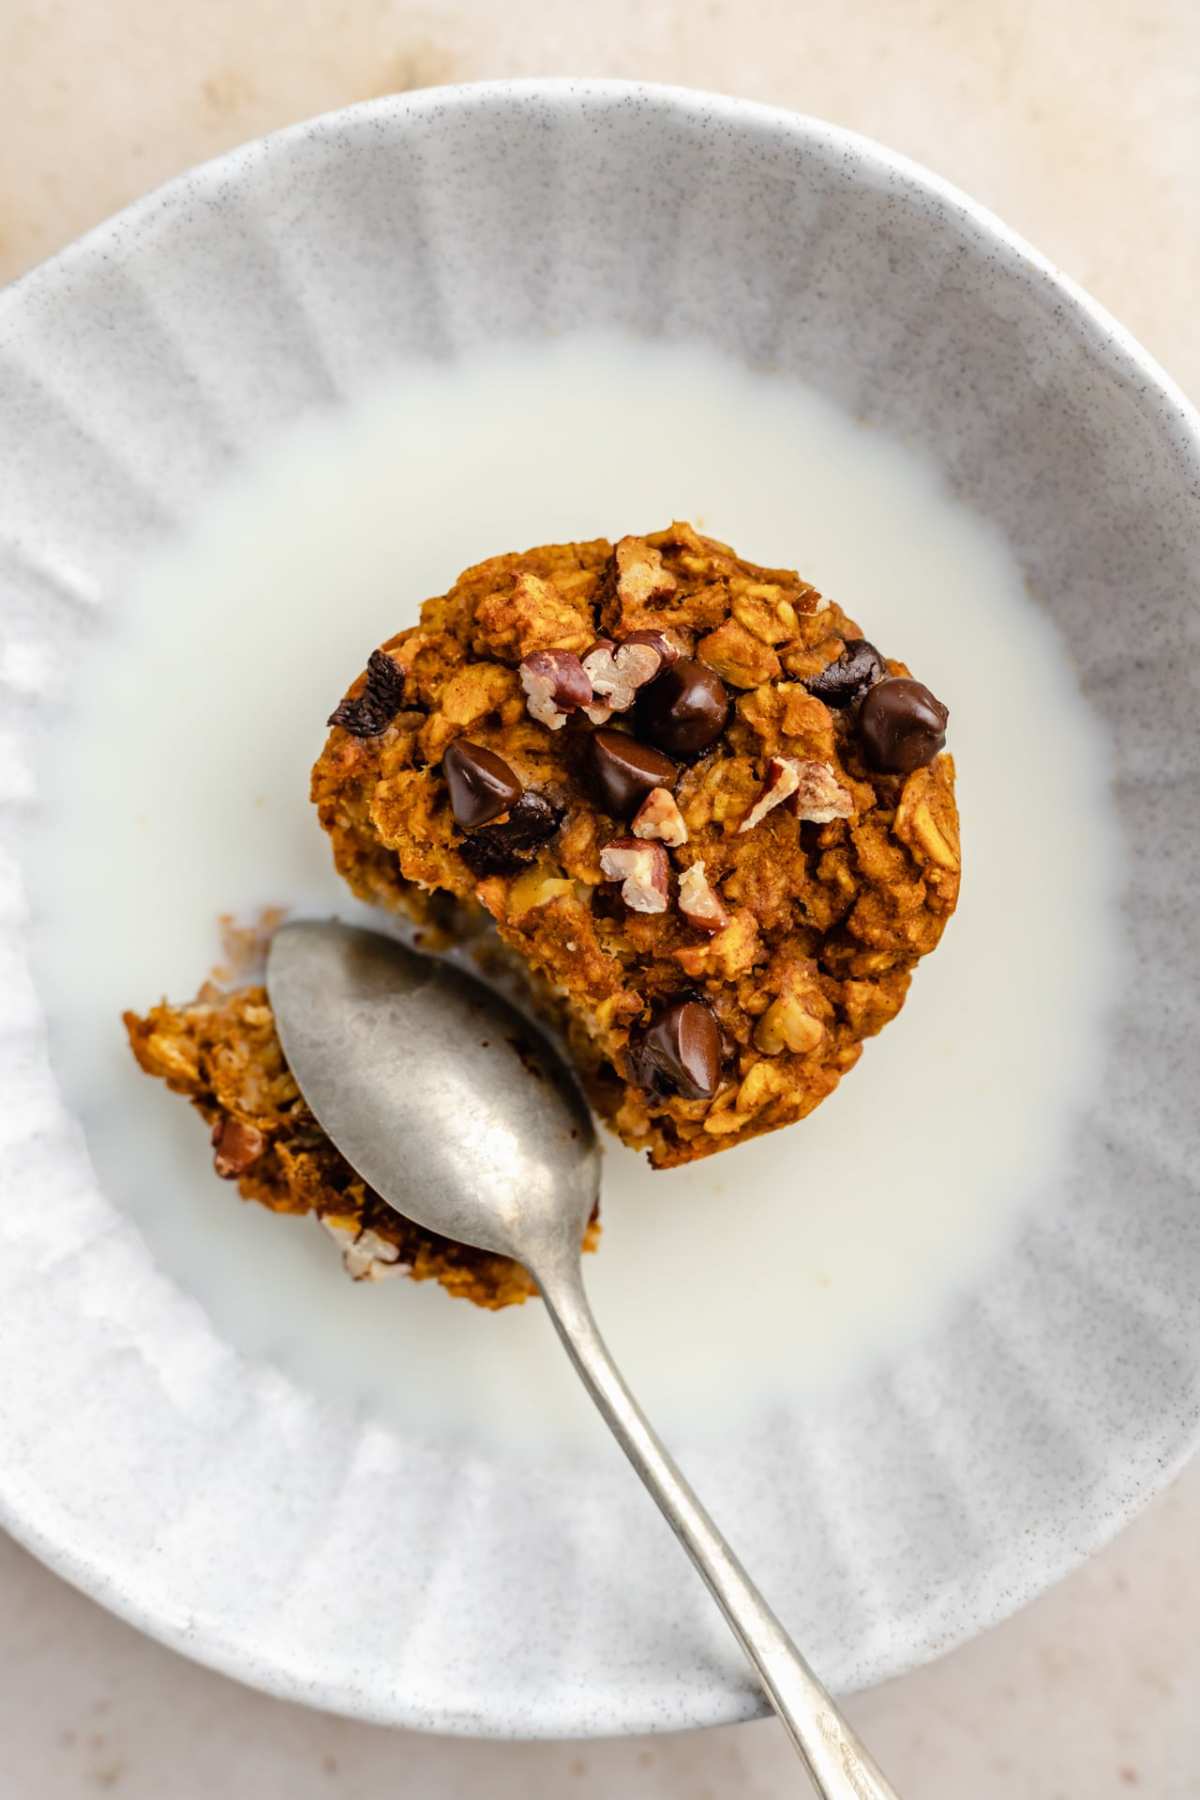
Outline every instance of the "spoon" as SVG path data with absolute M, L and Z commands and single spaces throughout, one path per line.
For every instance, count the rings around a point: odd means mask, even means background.
M 504 1000 L 454 966 L 415 954 L 388 937 L 335 922 L 296 922 L 283 926 L 272 940 L 267 985 L 285 1055 L 311 1112 L 360 1176 L 389 1204 L 430 1231 L 519 1261 L 535 1279 L 560 1338 L 590 1395 L 719 1604 L 824 1800 L 899 1800 L 764 1600 L 643 1415 L 599 1334 L 582 1284 L 581 1239 L 597 1199 L 600 1162 L 591 1116 L 570 1072 L 550 1043 Z

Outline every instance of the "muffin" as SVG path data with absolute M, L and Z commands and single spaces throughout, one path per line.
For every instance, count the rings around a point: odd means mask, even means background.
M 337 709 L 311 788 L 339 870 L 361 899 L 403 911 L 441 894 L 488 914 L 500 938 L 560 1006 L 570 1050 L 598 1113 L 657 1168 L 676 1167 L 804 1118 L 857 1061 L 863 1043 L 899 1012 L 916 962 L 935 947 L 958 898 L 960 859 L 952 758 L 943 753 L 947 709 L 897 661 L 887 661 L 841 611 L 791 571 L 762 568 L 678 522 L 658 535 L 548 546 L 492 559 L 466 571 L 447 594 L 424 603 L 420 624 L 387 640 Z

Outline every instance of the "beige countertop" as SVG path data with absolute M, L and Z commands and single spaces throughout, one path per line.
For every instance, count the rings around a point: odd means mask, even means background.
M 273 127 L 356 99 L 433 82 L 541 74 L 618 75 L 712 87 L 813 112 L 865 131 L 918 158 L 983 200 L 1111 308 L 1195 398 L 1200 398 L 1200 9 L 1194 0 L 849 0 L 833 6 L 786 0 L 472 0 L 411 6 L 392 0 L 7 0 L 0 12 L 0 280 L 12 277 L 176 170 Z M 569 1796 L 574 1800 L 768 1800 L 805 1791 L 778 1730 L 769 1723 L 679 1739 L 547 1747 L 461 1744 L 351 1725 L 272 1701 L 184 1663 L 99 1611 L 0 1536 L 0 1800 L 69 1800 L 107 1790 L 127 1800 L 194 1800 L 213 1793 L 267 1800 L 365 1800 L 397 1792 L 432 1800 Z M 1200 1788 L 1200 1471 L 1196 1466 L 1103 1555 L 1014 1620 L 932 1668 L 859 1699 L 854 1713 L 904 1795 L 916 1800 L 1197 1800 Z

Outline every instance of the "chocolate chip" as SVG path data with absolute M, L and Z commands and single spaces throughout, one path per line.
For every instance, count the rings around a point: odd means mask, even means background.
M 487 824 L 515 805 L 522 795 L 522 786 L 509 765 L 489 749 L 458 738 L 444 752 L 443 767 L 449 790 L 451 806 L 456 822 L 466 830 Z
M 356 737 L 366 738 L 381 734 L 402 707 L 404 691 L 404 674 L 392 657 L 378 648 L 369 656 L 364 689 L 357 697 L 344 699 L 326 721 L 329 726 L 341 726 Z
M 845 708 L 861 698 L 871 686 L 886 675 L 886 666 L 876 647 L 864 639 L 847 639 L 840 656 L 819 673 L 802 682 L 807 691 L 834 709 Z
M 491 874 L 510 874 L 531 861 L 542 844 L 558 829 L 563 817 L 563 811 L 539 793 L 526 791 L 511 809 L 508 819 L 476 829 L 458 845 L 459 852 L 476 877 L 481 879 Z
M 666 1003 L 643 1034 L 629 1045 L 629 1062 L 633 1079 L 649 1094 L 658 1097 L 673 1093 L 689 1099 L 709 1099 L 715 1094 L 720 1082 L 722 1058 L 721 1032 L 716 1017 L 706 1002 L 684 995 Z
M 908 773 L 931 762 L 944 745 L 948 710 L 922 683 L 906 678 L 887 678 L 872 687 L 862 705 L 857 721 L 869 763 L 883 772 Z
M 716 672 L 694 659 L 682 658 L 637 693 L 635 721 L 638 734 L 672 756 L 691 757 L 706 751 L 720 736 L 728 718 L 729 704 L 726 686 Z
M 678 778 L 678 769 L 667 757 L 623 732 L 611 729 L 598 729 L 591 736 L 588 748 L 588 774 L 601 804 L 613 817 L 624 818 L 635 812 L 649 793 L 658 786 L 672 791 Z

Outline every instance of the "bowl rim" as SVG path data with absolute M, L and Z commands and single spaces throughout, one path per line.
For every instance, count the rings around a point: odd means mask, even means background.
M 803 112 L 686 86 L 619 79 L 562 76 L 491 80 L 432 87 L 381 96 L 324 112 L 254 138 L 182 171 L 109 216 L 0 290 L 0 342 L 6 326 L 19 328 L 20 311 L 46 285 L 62 281 L 89 258 L 106 255 L 121 237 L 197 192 L 239 177 L 263 153 L 334 134 L 350 121 L 373 121 L 403 130 L 438 112 L 491 110 L 533 102 L 555 105 L 640 101 L 676 117 L 708 116 L 840 156 L 874 174 L 935 200 L 1012 269 L 1019 268 L 1056 297 L 1060 326 L 1088 343 L 1093 355 L 1154 410 L 1155 423 L 1200 484 L 1200 411 L 1150 353 L 1104 306 L 989 209 L 924 165 L 864 134 Z M 455 1716 L 449 1707 L 438 1721 L 392 1694 L 385 1709 L 367 1690 L 332 1680 L 325 1688 L 297 1681 L 287 1666 L 267 1663 L 235 1641 L 210 1633 L 201 1636 L 188 1618 L 159 1611 L 127 1589 L 119 1573 L 81 1555 L 22 1507 L 19 1478 L 0 1484 L 0 1527 L 55 1572 L 128 1623 L 191 1660 L 286 1700 L 403 1728 L 503 1739 L 516 1733 L 497 1715 Z M 1140 1508 L 1175 1479 L 1200 1445 L 1199 1418 L 1169 1456 L 1157 1458 L 1144 1482 L 1132 1481 L 1079 1523 L 1078 1530 L 1024 1580 L 995 1595 L 932 1653 L 940 1656 L 1015 1613 L 1109 1542 Z M 743 1721 L 767 1711 L 765 1702 L 714 1683 L 707 1704 L 668 1729 L 686 1729 Z M 571 1736 L 623 1735 L 665 1729 L 661 1717 L 601 1716 L 593 1705 Z M 880 1680 L 905 1673 L 928 1658 L 910 1648 L 893 1655 Z M 538 1736 L 561 1736 L 551 1724 Z
M 726 118 L 784 131 L 798 140 L 832 145 L 939 200 L 958 218 L 967 221 L 1071 304 L 1063 310 L 1063 323 L 1086 321 L 1124 361 L 1132 363 L 1167 406 L 1179 433 L 1180 447 L 1190 447 L 1200 469 L 1200 411 L 1166 369 L 1100 301 L 987 206 L 926 165 L 866 134 L 807 112 L 691 86 L 605 77 L 552 76 L 487 79 L 400 91 L 330 109 L 261 134 L 180 171 L 100 221 L 0 288 L 0 313 L 110 238 L 120 228 L 141 223 L 197 183 L 212 185 L 262 152 L 332 131 L 348 121 L 403 114 L 413 119 L 447 107 L 469 108 L 499 101 L 593 99 L 604 101 L 646 100 L 684 115 L 698 107 Z

